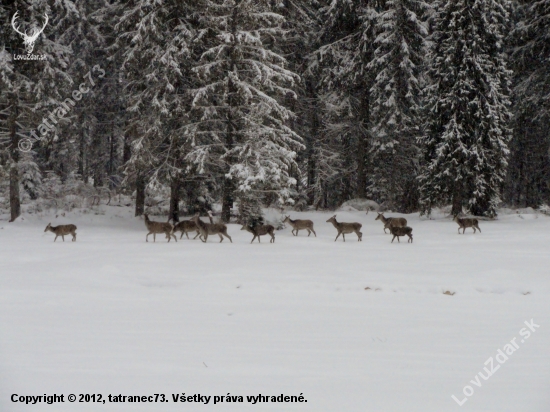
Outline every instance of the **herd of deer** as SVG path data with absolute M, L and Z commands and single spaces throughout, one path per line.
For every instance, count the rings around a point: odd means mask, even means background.
M 181 232 L 180 240 L 184 233 L 189 240 L 188 232 L 196 232 L 194 239 L 199 237 L 202 242 L 206 242 L 209 235 L 218 235 L 221 243 L 226 236 L 232 244 L 232 239 L 227 232 L 227 226 L 222 223 L 214 223 L 212 214 L 208 212 L 210 223 L 203 222 L 197 213 L 192 219 L 179 222 L 175 225 L 165 222 L 151 221 L 146 213 L 144 216 L 146 228 L 150 232 L 145 236 L 148 243 L 148 236 L 152 234 L 155 242 L 157 234 L 164 234 L 170 243 L 172 236 L 177 243 L 177 238 L 174 233 Z M 375 220 L 380 220 L 384 226 L 384 234 L 388 228 L 393 237 L 391 242 L 403 236 L 408 236 L 408 242 L 413 242 L 412 228 L 408 226 L 406 218 L 385 217 L 379 212 Z M 362 241 L 361 223 L 353 222 L 354 223 L 338 222 L 335 215 L 325 222 L 333 224 L 337 231 L 336 241 L 341 234 L 345 243 L 345 234 L 356 233 L 358 241 Z M 257 238 L 260 243 L 260 237 L 269 234 L 271 238 L 270 243 L 275 243 L 275 227 L 269 225 L 242 226 L 241 230 L 249 231 L 253 236 L 251 243 Z M 292 228 L 292 234 L 297 237 L 300 230 L 308 230 L 308 237 L 312 233 L 316 236 L 312 220 L 293 220 L 287 215 L 282 223 L 289 223 Z M 50 222 L 44 232 L 51 230 L 55 235 L 54 243 L 59 235 L 64 240 L 65 235 L 72 234 L 72 241 L 76 241 L 76 226 L 71 224 L 67 225 L 51 226 Z M 462 218 L 454 217 L 459 226 L 458 234 L 462 228 L 464 233 L 466 228 L 472 228 L 476 234 L 476 229 L 480 231 L 477 218 Z

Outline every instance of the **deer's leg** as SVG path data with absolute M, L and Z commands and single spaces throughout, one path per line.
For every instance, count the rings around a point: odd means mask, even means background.
M 199 231 L 197 231 L 197 233 L 195 237 L 192 239 L 195 239 L 200 236 L 201 236 L 201 235 Z
M 477 228 L 480 232 L 481 234 L 481 231 L 479 227 L 480 226 L 476 226 Z
M 56 234 L 56 237 L 54 239 L 54 243 L 59 235 Z
M 62 233 L 61 237 L 62 235 L 62 239 L 64 243 L 64 235 Z
M 316 233 L 313 229 L 312 227 L 311 231 L 312 230 L 316 238 Z
M 396 235 L 394 235 L 391 242 L 392 244 L 393 242 L 396 237 Z
M 156 242 L 156 233 L 153 233 L 154 237 L 154 242 Z
M 261 243 L 260 239 L 261 235 L 258 235 L 257 238 L 258 238 L 258 242 Z
M 228 232 L 224 232 L 224 234 L 230 241 L 232 244 L 232 238 L 226 233 Z
M 345 234 L 346 233 L 342 232 L 343 240 L 345 243 Z
M 256 237 L 256 235 L 254 235 L 250 243 L 251 244 L 252 244 Z
M 174 238 L 177 243 L 177 237 L 172 233 L 171 232 L 170 236 L 174 237 Z
M 308 237 L 309 237 L 311 233 L 310 229 L 306 229 L 308 232 Z
M 220 238 L 220 243 L 223 242 L 223 237 L 219 232 L 218 235 Z
M 146 236 L 146 242 L 148 242 L 148 237 L 151 233 L 150 231 Z
M 336 239 L 335 237 L 335 243 L 336 241 L 340 235 L 341 233 L 342 232 L 338 232 Z
M 76 241 L 76 233 L 73 233 L 73 240 L 71 241 Z

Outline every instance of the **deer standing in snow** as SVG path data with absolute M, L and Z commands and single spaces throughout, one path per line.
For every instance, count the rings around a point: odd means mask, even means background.
M 308 237 L 313 232 L 316 238 L 316 233 L 313 228 L 313 222 L 310 220 L 291 220 L 289 215 L 284 218 L 283 223 L 288 223 L 293 227 L 292 234 L 295 236 L 299 235 L 298 234 L 299 230 L 307 230 L 308 232 Z
M 156 234 L 164 233 L 169 243 L 173 236 L 177 243 L 177 238 L 173 233 L 173 229 L 174 229 L 173 225 L 167 222 L 158 222 L 150 220 L 147 214 L 144 214 L 145 223 L 146 227 L 149 232 L 146 236 L 146 242 L 148 242 L 148 236 L 153 233 L 154 238 L 154 242 L 156 242 Z
M 252 244 L 256 237 L 258 238 L 258 242 L 260 242 L 260 236 L 268 234 L 271 236 L 270 244 L 275 242 L 275 237 L 274 232 L 275 228 L 271 225 L 258 225 L 260 224 L 253 226 L 243 225 L 241 229 L 241 230 L 245 230 L 249 232 L 255 236 L 253 238 L 251 242 Z
M 386 229 L 390 229 L 390 233 L 391 232 L 391 228 L 392 226 L 397 227 L 405 227 L 407 224 L 407 220 L 404 218 L 384 217 L 383 213 L 378 213 L 378 216 L 374 219 L 377 220 L 381 220 L 384 225 L 384 233 L 386 233 Z
M 76 232 L 77 228 L 75 225 L 71 224 L 65 225 L 51 226 L 50 222 L 45 229 L 44 232 L 50 231 L 56 234 L 54 241 L 55 242 L 58 236 L 62 236 L 63 242 L 64 240 L 64 235 L 68 235 L 71 234 L 72 236 L 72 241 L 75 242 L 76 240 Z
M 457 224 L 459 225 L 458 232 L 460 235 L 460 230 L 462 227 L 463 231 L 463 235 L 464 233 L 466 228 L 467 228 L 471 227 L 474 231 L 475 234 L 476 232 L 476 228 L 481 232 L 481 231 L 478 225 L 478 220 L 474 218 L 458 218 L 458 216 L 457 215 L 454 219 Z
M 326 221 L 332 223 L 338 232 L 337 237 L 335 238 L 335 242 L 342 233 L 344 243 L 345 241 L 345 234 L 355 232 L 358 237 L 358 241 L 362 241 L 362 234 L 360 231 L 362 224 L 355 222 L 353 223 L 337 222 L 335 215 Z

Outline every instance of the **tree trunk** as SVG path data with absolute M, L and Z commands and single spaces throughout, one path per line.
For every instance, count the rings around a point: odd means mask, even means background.
M 317 169 L 316 152 L 316 146 L 318 143 L 320 126 L 319 115 L 319 108 L 317 105 L 318 101 L 316 98 L 315 90 L 312 82 L 308 82 L 308 99 L 313 102 L 309 108 L 308 108 L 311 115 L 311 126 L 309 136 L 306 137 L 307 174 L 307 184 L 309 192 L 308 200 L 310 205 L 313 205 L 315 201 L 315 195 L 314 190 L 310 190 L 315 186 Z
M 357 149 L 356 153 L 357 153 L 357 177 L 356 198 L 366 198 L 367 177 L 366 162 L 366 158 L 368 151 L 368 136 L 365 134 L 358 136 Z M 361 101 L 361 105 L 360 112 L 364 130 L 368 130 L 370 114 L 369 101 L 369 95 L 365 92 Z
M 136 180 L 136 197 L 135 216 L 140 216 L 144 214 L 145 202 L 145 180 L 143 176 L 139 174 Z
M 227 223 L 230 221 L 231 213 L 231 209 L 233 206 L 234 199 L 233 197 L 234 189 L 234 185 L 231 179 L 225 178 L 224 180 L 222 198 L 222 211 L 221 218 L 223 222 Z
M 179 211 L 180 189 L 180 185 L 181 187 L 179 176 L 172 177 L 171 185 L 170 206 L 169 216 L 173 221 L 175 223 L 179 222 Z
M 455 183 L 455 185 L 452 202 L 452 208 L 451 212 L 452 216 L 458 216 L 462 211 L 462 199 L 463 197 L 462 188 L 461 184 Z
M 14 222 L 21 214 L 21 208 L 19 186 L 19 176 L 18 163 L 20 159 L 19 144 L 19 138 L 17 134 L 18 104 L 18 100 L 15 93 L 11 93 L 10 98 L 10 115 L 8 119 L 8 130 L 11 145 L 10 152 L 10 211 L 11 217 L 10 222 Z

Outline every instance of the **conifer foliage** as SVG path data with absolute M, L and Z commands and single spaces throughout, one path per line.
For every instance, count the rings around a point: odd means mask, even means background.
M 431 63 L 428 75 L 430 83 L 427 89 L 426 113 L 428 120 L 426 134 L 419 140 L 425 151 L 425 164 L 420 178 L 422 212 L 427 213 L 438 204 L 452 203 L 452 214 L 457 215 L 465 208 L 473 214 L 495 216 L 507 168 L 508 146 L 511 135 L 508 123 L 510 118 L 509 87 L 511 74 L 506 65 L 503 50 L 503 34 L 508 16 L 506 0 L 458 0 L 438 2 L 434 22 L 434 32 L 431 40 L 432 46 L 429 58 Z
M 201 34 L 205 49 L 195 70 L 200 86 L 193 93 L 193 106 L 197 121 L 188 128 L 193 148 L 188 155 L 199 172 L 212 172 L 223 179 L 222 219 L 228 222 L 233 201 L 247 197 L 248 203 L 253 199 L 271 200 L 283 204 L 291 200 L 290 189 L 296 182 L 291 175 L 291 168 L 297 168 L 296 151 L 302 148 L 301 139 L 287 124 L 294 114 L 280 102 L 285 98 L 296 98 L 293 88 L 300 77 L 287 69 L 286 59 L 269 48 L 269 43 L 283 34 L 284 17 L 272 11 L 270 0 L 207 0 L 203 3 L 206 10 Z M 255 210 L 250 204 L 245 210 Z M 244 221 L 249 216 L 240 216 Z

